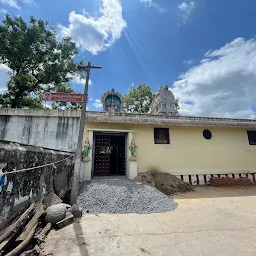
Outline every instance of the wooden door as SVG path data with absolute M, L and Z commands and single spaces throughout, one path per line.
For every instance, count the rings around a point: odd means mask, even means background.
M 110 154 L 109 154 L 107 149 L 110 145 L 110 136 L 108 135 L 95 135 L 95 142 L 94 161 L 94 175 L 97 176 L 109 176 L 110 174 Z
M 125 138 L 123 135 L 118 141 L 118 157 L 119 155 L 118 160 L 118 174 L 121 175 L 125 175 L 126 167 L 126 151 Z

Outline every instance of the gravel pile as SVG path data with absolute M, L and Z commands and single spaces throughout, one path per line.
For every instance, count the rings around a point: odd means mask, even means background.
M 89 211 L 89 213 L 137 213 L 141 214 L 146 213 L 155 213 L 175 210 L 178 204 L 171 198 L 150 185 L 146 184 L 136 184 L 136 181 L 124 179 L 101 179 L 99 180 L 93 180 L 80 183 L 79 194 L 77 202 L 84 211 Z

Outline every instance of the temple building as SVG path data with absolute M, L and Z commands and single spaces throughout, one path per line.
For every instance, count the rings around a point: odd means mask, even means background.
M 169 90 L 168 86 L 165 86 L 164 88 L 159 91 L 157 96 L 153 101 L 151 108 L 151 113 L 154 114 L 174 115 L 178 115 L 178 111 L 177 109 L 178 103 L 176 99 L 174 97 L 173 93 Z
M 124 100 L 123 96 L 118 92 L 117 92 L 113 89 L 111 89 L 111 90 L 107 92 L 102 95 L 101 100 L 103 106 L 103 110 L 105 111 L 112 112 L 122 112 Z
M 101 99 L 103 107 L 102 111 L 87 111 L 84 138 L 84 148 L 85 156 L 81 165 L 80 176 L 81 181 L 90 179 L 99 176 L 125 176 L 131 179 L 136 177 L 138 173 L 154 170 L 170 173 L 192 184 L 206 184 L 212 175 L 238 177 L 248 176 L 255 183 L 256 161 L 256 120 L 183 116 L 179 116 L 177 101 L 168 87 L 163 87 L 153 101 L 149 114 L 127 113 L 123 112 L 124 98 L 120 93 L 113 89 L 104 93 Z

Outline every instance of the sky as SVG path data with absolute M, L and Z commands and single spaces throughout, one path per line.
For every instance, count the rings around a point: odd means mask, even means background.
M 180 114 L 188 116 L 203 116 L 241 118 L 255 118 L 256 114 L 256 11 L 256 0 L 103 0 L 12 0 L 0 0 L 0 23 L 4 18 L 5 13 L 12 15 L 19 15 L 28 20 L 30 16 L 48 21 L 56 30 L 59 38 L 70 36 L 75 41 L 80 53 L 75 60 L 91 61 L 93 65 L 103 67 L 91 71 L 91 82 L 89 88 L 89 98 L 88 109 L 93 110 L 102 110 L 100 99 L 103 93 L 113 88 L 123 94 L 127 93 L 131 85 L 136 86 L 141 83 L 150 85 L 153 92 L 157 91 L 161 85 L 168 85 L 176 98 L 180 100 Z M 4 91 L 6 82 L 8 78 L 8 67 L 0 64 L 0 92 Z M 77 91 L 83 92 L 84 81 L 75 76 L 72 82 L 73 87 Z

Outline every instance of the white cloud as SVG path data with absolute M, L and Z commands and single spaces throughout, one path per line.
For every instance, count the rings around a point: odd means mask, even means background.
M 1 3 L 8 5 L 11 7 L 18 9 L 20 9 L 20 6 L 19 8 L 18 4 L 16 0 L 1 0 Z
M 172 90 L 175 96 L 180 99 L 180 113 L 184 115 L 207 116 L 242 118 L 255 118 L 256 94 L 255 86 L 256 82 L 256 39 L 245 40 L 244 38 L 236 38 L 231 42 L 220 48 L 215 50 L 208 51 L 200 63 L 190 69 L 180 77 L 180 80 L 176 81 Z
M 165 12 L 168 11 L 164 8 L 159 7 L 157 4 L 152 1 L 154 0 L 139 0 L 140 2 L 144 4 L 147 8 L 152 7 L 156 8 L 159 12 Z
M 0 64 L 0 93 L 3 93 L 6 89 L 6 84 L 8 80 L 9 82 L 10 77 L 8 73 L 8 72 L 12 70 L 7 66 L 3 64 Z
M 82 78 L 79 77 L 81 76 L 70 76 L 72 77 L 72 81 L 77 84 L 81 85 L 85 85 L 86 79 Z M 92 81 L 90 79 L 89 81 L 89 85 L 92 85 Z
M 76 42 L 77 46 L 84 50 L 88 51 L 95 55 L 102 51 L 103 51 L 110 47 L 115 41 L 121 37 L 123 29 L 126 27 L 126 23 L 122 16 L 122 7 L 119 0 L 101 0 L 101 6 L 100 8 L 101 16 L 97 19 L 93 17 L 86 15 L 76 14 L 73 10 L 69 15 L 69 26 L 67 27 L 59 25 L 60 31 L 60 36 L 71 36 L 74 41 Z M 82 13 L 86 14 L 85 11 Z
M 100 99 L 96 99 L 93 104 L 94 107 L 98 109 L 102 108 L 102 104 Z
M 193 61 L 189 59 L 188 60 L 184 60 L 183 63 L 183 64 L 188 65 L 194 64 L 193 63 Z
M 30 4 L 35 4 L 34 0 L 22 0 L 23 3 Z
M 27 4 L 35 4 L 34 0 L 17 0 L 19 1 L 15 0 L 0 0 L 1 3 L 17 9 L 21 9 L 21 8 L 18 3 L 22 3 L 20 2 Z M 0 13 L 3 12 L 1 13 L 6 13 L 8 12 L 4 9 L 0 9 Z
M 12 70 L 8 67 L 8 66 L 4 64 L 0 64 L 0 71 L 4 71 L 7 72 Z
M 192 11 L 195 7 L 195 5 L 194 1 L 187 1 L 189 2 L 184 2 L 179 5 L 178 6 L 179 13 L 184 24 L 185 23 L 186 23 L 188 19 L 188 18 Z
M 81 85 L 85 85 L 85 80 L 86 82 L 85 78 L 81 78 L 80 76 L 76 76 L 69 74 L 68 77 L 72 78 L 72 81 L 77 84 Z M 92 85 L 92 82 L 90 78 L 89 83 L 89 85 Z
M 0 13 L 6 14 L 7 12 L 7 10 L 2 8 L 0 9 Z
M 138 0 L 141 2 L 145 4 L 146 6 L 151 7 L 153 2 L 152 0 Z

